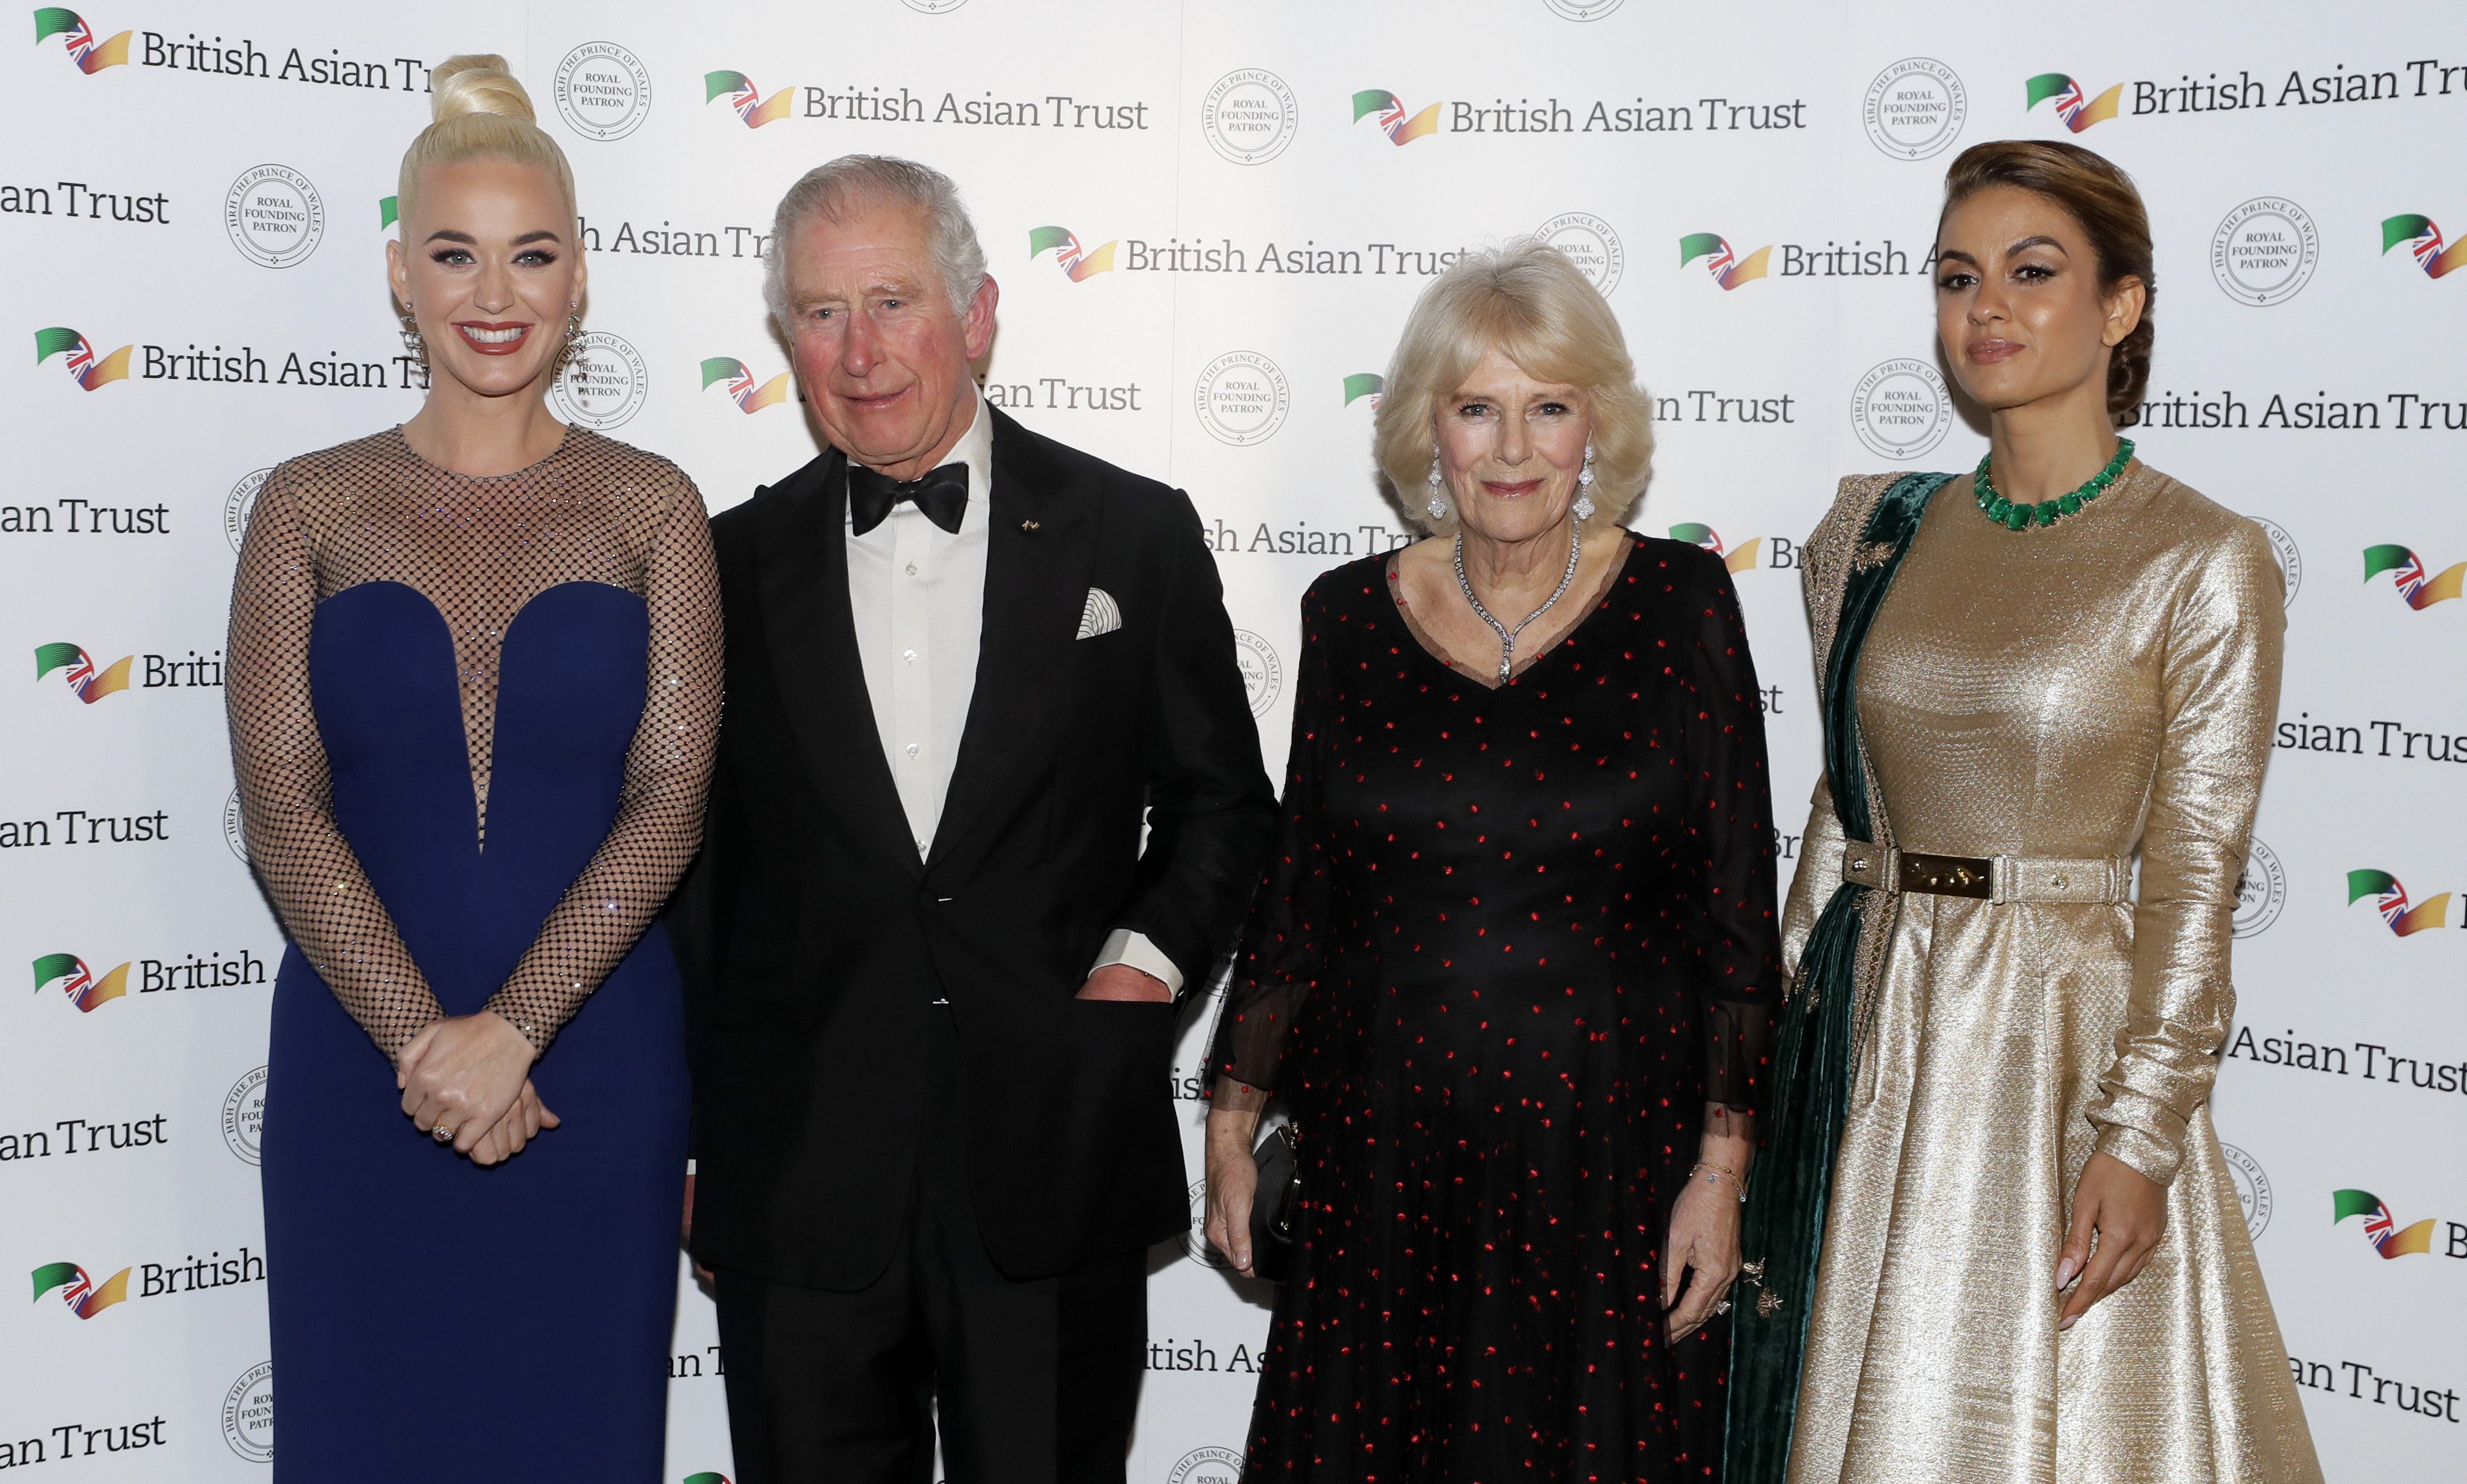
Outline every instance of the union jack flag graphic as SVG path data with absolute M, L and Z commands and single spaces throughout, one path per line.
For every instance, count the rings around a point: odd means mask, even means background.
M 1096 274 L 1111 270 L 1115 265 L 1115 256 L 1119 241 L 1110 241 L 1093 250 L 1085 248 L 1075 233 L 1064 227 L 1049 225 L 1030 230 L 1030 238 L 1031 259 L 1048 250 L 1053 250 L 1057 263 L 1072 281 L 1082 281 Z
M 1693 233 L 1681 238 L 1682 266 L 1703 258 L 1709 275 L 1727 292 L 1766 276 L 1770 246 L 1760 248 L 1741 259 L 1721 235 L 1712 233 Z
M 38 1301 L 49 1292 L 58 1288 L 66 1304 L 81 1319 L 90 1319 L 102 1310 L 124 1301 L 129 1269 L 124 1269 L 103 1283 L 96 1285 L 81 1267 L 74 1263 L 60 1262 L 43 1265 L 33 1270 L 34 1298 Z
M 758 88 L 745 74 L 730 70 L 706 73 L 706 102 L 726 96 L 733 108 L 748 128 L 757 128 L 788 116 L 793 87 L 783 88 L 767 100 L 762 99 Z
M 2349 906 L 2368 896 L 2375 898 L 2375 910 L 2395 934 L 2404 937 L 2425 930 L 2444 928 L 2452 893 L 2444 892 L 2411 908 L 2406 889 L 2396 877 L 2380 870 L 2361 869 L 2348 871 Z
M 2435 1220 L 2428 1218 L 2402 1228 L 2398 1226 L 2388 1205 L 2373 1193 L 2359 1189 L 2334 1190 L 2334 1225 L 2355 1216 L 2364 1216 L 2364 1233 L 2384 1260 L 2430 1252 Z
M 2368 581 L 2385 572 L 2391 573 L 2399 596 L 2413 609 L 2420 611 L 2439 601 L 2459 597 L 2467 588 L 2467 563 L 2456 564 L 2433 575 L 2419 555 L 2400 544 L 2379 544 L 2365 550 L 2365 578 Z
M 1376 123 L 1392 143 L 1399 146 L 1437 132 L 1439 115 L 1444 104 L 1436 102 L 1410 117 L 1403 101 L 1394 94 L 1383 89 L 1358 91 L 1353 96 L 1353 110 L 1355 123 L 1367 116 L 1375 116 Z
M 702 383 L 705 391 L 715 383 L 725 382 L 727 393 L 743 413 L 750 415 L 785 400 L 790 380 L 789 372 L 781 372 L 760 384 L 746 364 L 733 357 L 714 357 L 702 361 Z
M 68 326 L 54 326 L 35 331 L 38 365 L 56 354 L 63 354 L 67 371 L 85 391 L 93 391 L 111 382 L 126 378 L 131 347 L 126 346 L 100 358 L 89 341 L 79 332 Z
M 69 59 L 89 76 L 106 67 L 125 64 L 131 33 L 125 31 L 106 40 L 99 40 L 91 25 L 72 10 L 49 6 L 34 11 L 37 44 L 55 34 L 62 35 Z
M 72 643 L 57 642 L 35 646 L 34 657 L 37 682 L 56 670 L 63 671 L 65 682 L 83 703 L 91 705 L 104 697 L 128 688 L 128 676 L 134 656 L 128 656 L 102 670 L 81 647 Z
M 2050 73 L 2030 78 L 2026 83 L 2027 99 L 2026 110 L 2051 100 L 2058 118 L 2071 132 L 2079 133 L 2100 122 L 2116 117 L 2122 84 L 2116 84 L 2094 98 L 2069 75 Z
M 102 1004 L 124 995 L 127 964 L 124 963 L 98 978 L 79 956 L 69 954 L 45 954 L 32 962 L 36 994 L 48 985 L 57 981 L 64 994 L 81 1013 L 90 1013 Z
M 2420 214 L 2407 214 L 2386 218 L 2383 224 L 2385 236 L 2384 255 L 2402 243 L 2407 244 L 2412 258 L 2429 277 L 2438 279 L 2462 266 L 2467 266 L 2467 242 L 2446 247 L 2443 233 L 2431 218 Z

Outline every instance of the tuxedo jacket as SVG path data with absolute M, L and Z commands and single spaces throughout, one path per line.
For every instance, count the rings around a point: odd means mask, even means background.
M 855 642 L 845 547 L 846 457 L 834 450 L 713 520 L 726 622 L 726 703 L 702 854 L 669 912 L 687 985 L 695 1075 L 695 1255 L 706 1264 L 801 1286 L 853 1292 L 889 1265 L 907 1215 L 926 1096 L 930 1015 L 957 1021 L 971 1183 L 988 1253 L 1011 1277 L 1039 1278 L 1185 1230 L 1189 1213 L 1169 1070 L 1177 1006 L 1075 999 L 1112 929 L 1143 933 L 1199 992 L 1241 925 L 1276 820 L 1211 553 L 1187 496 L 1041 437 L 993 409 L 990 523 L 979 670 L 937 832 L 921 861 L 883 751 Z M 1113 597 L 1120 626 L 1081 639 L 1092 588 Z

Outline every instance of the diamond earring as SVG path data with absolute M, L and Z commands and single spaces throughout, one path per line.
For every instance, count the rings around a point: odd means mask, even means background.
M 556 371 L 560 372 L 573 361 L 582 334 L 582 320 L 577 304 L 570 307 L 568 333 L 556 360 Z
M 1579 494 L 1572 508 L 1572 513 L 1578 522 L 1589 520 L 1596 514 L 1596 507 L 1591 496 L 1591 488 L 1596 479 L 1594 468 L 1595 451 L 1590 441 L 1586 447 L 1584 461 L 1578 476 Z
M 423 338 L 413 313 L 407 305 L 400 314 L 401 328 L 400 335 L 406 353 L 417 358 L 423 368 L 427 365 L 427 355 Z
M 1444 520 L 1449 513 L 1450 507 L 1444 494 L 1444 476 L 1437 449 L 1435 446 L 1434 455 L 1427 479 L 1428 494 L 1425 508 L 1430 519 L 1435 522 Z

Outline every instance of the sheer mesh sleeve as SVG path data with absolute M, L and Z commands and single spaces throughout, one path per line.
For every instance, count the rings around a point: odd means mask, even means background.
M 487 1006 L 512 1022 L 542 1050 L 635 944 L 677 884 L 696 851 L 722 706 L 722 635 L 716 573 L 704 504 L 692 483 L 678 474 L 669 513 L 650 540 L 642 580 L 649 622 L 645 706 L 629 752 L 616 816 L 601 845 L 546 920 L 529 951 Z
M 1758 686 L 1733 586 L 1718 558 L 1708 555 L 1694 611 L 1689 686 L 1694 699 L 1686 743 L 1700 812 L 1693 833 L 1702 852 L 1704 880 L 1692 939 L 1706 1027 L 1706 1100 L 1738 1111 L 1755 1113 L 1766 1096 L 1770 1041 L 1780 1002 L 1781 971 L 1769 776 Z
M 285 463 L 269 476 L 255 505 L 240 552 L 226 649 L 227 706 L 244 832 L 251 860 L 287 933 L 347 1010 L 389 1059 L 443 1012 L 332 816 L 328 762 L 312 707 L 307 647 L 320 589 L 309 535 L 297 501 L 293 466 Z
M 1325 822 L 1321 806 L 1319 739 L 1327 711 L 1328 671 L 1323 630 L 1324 605 L 1315 590 L 1304 596 L 1287 781 L 1281 798 L 1279 832 L 1237 954 L 1211 1056 L 1216 1074 L 1261 1090 L 1272 1087 L 1295 1014 L 1322 972 L 1334 898 Z

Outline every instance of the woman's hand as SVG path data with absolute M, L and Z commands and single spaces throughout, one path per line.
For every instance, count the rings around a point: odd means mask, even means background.
M 451 1131 L 453 1147 L 487 1165 L 508 1157 L 542 1126 L 555 1127 L 555 1120 L 532 1094 L 528 1111 L 522 1107 L 530 1068 L 537 1055 L 526 1036 L 492 1010 L 469 1016 L 445 1018 L 427 1026 L 407 1045 L 397 1061 L 397 1087 L 402 1090 L 401 1108 L 423 1134 L 441 1126 Z
M 1662 1274 L 1662 1297 L 1668 1338 L 1676 1342 L 1704 1324 L 1729 1292 L 1740 1270 L 1741 1205 L 1733 1183 L 1691 1176 L 1674 1206 L 1665 1248 Z M 1681 1290 L 1682 1270 L 1690 1270 L 1684 1294 Z
M 2094 1153 L 2087 1162 L 2074 1191 L 2071 1225 L 2054 1275 L 2054 1288 L 2060 1294 L 2079 1277 L 2064 1309 L 2058 1329 L 2068 1329 L 2094 1304 L 2135 1279 L 2164 1234 L 2166 1188 L 2108 1155 Z
M 1207 1121 L 1204 1155 L 1206 1184 L 1204 1233 L 1207 1240 L 1228 1258 L 1236 1272 L 1254 1276 L 1251 1218 L 1258 1176 L 1253 1145 L 1265 1095 L 1258 1091 L 1221 1077 Z

